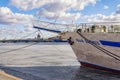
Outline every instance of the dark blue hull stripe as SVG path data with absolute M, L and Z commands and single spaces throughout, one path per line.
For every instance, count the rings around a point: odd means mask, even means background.
M 116 47 L 120 47 L 120 42 L 116 42 L 110 41 L 100 40 L 101 44 L 103 45 Z
M 84 66 L 89 67 L 101 70 L 113 72 L 118 73 L 120 73 L 120 70 L 113 69 L 105 67 L 98 65 L 86 62 L 80 61 L 79 61 L 83 67 Z

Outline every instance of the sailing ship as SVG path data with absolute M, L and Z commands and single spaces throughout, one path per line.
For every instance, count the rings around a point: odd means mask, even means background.
M 50 30 L 59 33 L 61 35 L 61 39 L 67 39 L 71 46 L 74 52 L 77 57 L 77 59 L 81 64 L 81 66 L 91 67 L 92 68 L 108 71 L 113 72 L 120 73 L 120 23 L 118 22 L 103 22 L 99 23 L 82 23 L 80 24 L 75 28 L 71 31 L 63 31 L 65 32 Z M 40 27 L 39 29 L 41 29 Z
M 65 35 L 67 39 L 68 37 L 69 42 L 71 45 L 71 46 L 75 53 L 79 62 L 80 62 L 82 66 L 85 66 L 97 69 L 109 71 L 114 72 L 120 73 L 120 25 L 110 25 L 110 22 L 108 26 L 102 25 L 104 24 L 100 25 L 101 24 L 97 25 L 92 25 L 94 24 L 90 25 L 89 23 L 88 27 L 85 23 L 84 26 L 82 23 L 82 28 L 77 29 L 75 32 L 67 32 L 63 35 Z

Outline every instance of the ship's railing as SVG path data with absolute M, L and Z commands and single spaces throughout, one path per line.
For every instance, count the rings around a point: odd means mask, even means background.
M 48 31 L 53 30 L 64 32 L 68 31 L 68 29 L 71 29 L 67 27 L 72 26 L 68 24 L 64 24 L 60 23 L 62 24 L 58 23 L 49 22 L 45 21 L 35 20 L 34 22 L 33 20 L 33 25 L 37 27 L 39 27 L 39 29 L 44 30 L 50 30 Z
M 113 33 L 120 33 L 120 22 L 101 22 L 87 23 L 72 24 L 65 24 L 55 23 L 43 21 L 36 20 L 35 22 L 34 20 L 34 26 L 37 26 L 43 29 L 43 28 L 53 30 L 58 30 L 62 32 L 72 32 L 77 30 L 78 29 L 82 32 L 97 33 L 103 32 L 106 33 L 104 32 Z
M 104 22 L 104 24 L 100 24 L 96 23 L 97 24 L 92 24 L 88 23 L 90 24 L 86 23 L 82 23 L 78 25 L 77 28 L 78 29 L 82 32 L 93 33 L 102 33 L 100 32 L 109 33 L 120 33 L 120 22 L 119 24 L 115 23 L 109 23 L 105 24 Z

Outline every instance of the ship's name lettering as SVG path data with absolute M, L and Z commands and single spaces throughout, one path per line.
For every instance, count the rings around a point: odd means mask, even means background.
M 100 45 L 99 41 L 87 40 L 80 39 L 76 39 L 77 42 L 90 43 L 91 44 Z

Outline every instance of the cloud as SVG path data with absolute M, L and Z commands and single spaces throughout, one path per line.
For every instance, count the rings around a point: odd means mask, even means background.
M 24 24 L 31 23 L 31 19 L 32 20 L 35 18 L 31 15 L 29 15 L 17 13 L 13 13 L 9 8 L 5 7 L 0 7 L 0 16 L 1 20 L 0 18 L 0 24 L 6 24 L 4 25 L 15 24 Z
M 72 20 L 70 21 L 75 20 L 76 20 L 80 18 L 81 14 L 79 13 L 71 13 L 68 11 L 71 11 L 71 9 L 77 10 L 81 10 L 85 8 L 84 7 L 88 5 L 90 3 L 95 4 L 96 3 L 95 0 L 88 0 L 90 1 L 86 0 L 81 1 L 83 0 L 68 0 L 70 1 L 62 0 L 53 0 L 55 1 L 51 3 L 51 2 L 47 4 L 47 7 L 42 8 L 38 13 L 38 14 L 40 17 L 44 17 L 48 19 L 52 19 L 67 20 Z
M 58 12 L 54 13 L 56 12 L 50 12 L 46 10 L 41 10 L 43 11 L 40 11 L 37 15 L 41 17 L 48 18 L 46 19 L 51 19 L 56 20 L 54 19 L 63 20 L 78 20 L 76 19 L 80 18 L 81 14 L 80 13 L 70 14 L 72 13 L 61 12 L 63 11 L 56 13 Z
M 95 15 L 85 16 L 82 18 L 88 22 L 120 22 L 120 14 L 112 14 L 107 16 L 102 14 L 97 14 Z
M 34 20 L 34 17 L 31 15 L 22 14 L 18 13 L 14 13 L 7 7 L 0 7 L 0 25 L 2 26 L 6 26 L 6 28 L 2 28 L 1 26 L 0 31 L 1 37 L 2 39 L 6 37 L 8 38 L 9 36 L 9 38 L 12 37 L 10 38 L 18 36 L 19 35 L 20 36 L 25 34 L 21 34 L 24 32 L 24 29 L 27 29 L 27 33 L 28 32 L 32 30 L 32 20 Z M 24 25 L 24 28 L 20 28 L 20 30 L 15 28 L 17 27 L 16 26 L 22 27 L 21 26 L 23 27 Z
M 106 5 L 104 5 L 103 9 L 107 9 L 110 8 Z
M 83 16 L 82 20 L 89 22 L 120 22 L 120 4 L 118 5 L 117 6 L 117 11 L 112 13 L 109 15 L 100 14 L 88 15 Z M 108 8 L 105 4 L 104 9 L 110 8 L 109 7 Z
M 53 0 L 10 0 L 10 4 L 13 5 L 19 9 L 24 10 L 28 10 L 36 8 L 40 8 L 39 7 L 44 5 L 49 2 Z
M 26 24 L 24 25 L 25 31 L 33 31 L 33 24 Z
M 116 13 L 119 14 L 120 14 L 120 3 L 118 6 L 117 4 L 117 9 Z
M 14 26 L 8 26 L 10 27 L 5 26 L 1 26 L 0 29 L 0 39 L 14 39 L 18 37 L 23 36 L 22 32 L 23 34 L 24 32 L 23 31 L 18 29 Z
M 45 5 L 52 4 L 59 4 L 60 2 L 60 4 L 62 3 L 64 4 L 60 6 L 62 7 L 63 6 L 64 8 L 64 6 L 68 7 L 72 6 L 71 7 L 76 9 L 79 10 L 83 9 L 84 7 L 91 3 L 91 4 L 95 4 L 96 2 L 96 0 L 10 0 L 10 4 L 13 5 L 19 9 L 24 10 L 28 10 L 41 7 Z M 54 5 L 51 5 L 51 7 L 54 7 Z M 61 5 L 57 5 L 59 6 Z
M 61 20 L 76 20 L 80 18 L 81 14 L 79 13 L 73 13 L 69 12 L 73 9 L 74 10 L 80 10 L 78 11 L 85 9 L 83 8 L 90 4 L 94 4 L 92 5 L 96 4 L 96 0 L 11 0 L 10 3 L 12 5 L 13 5 L 19 9 L 24 10 L 29 10 L 38 8 L 40 10 L 37 12 L 37 16 L 43 17 L 49 19 L 55 19 L 59 18 Z

